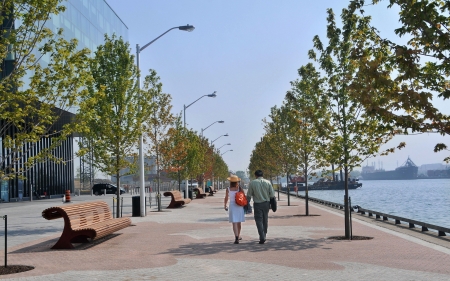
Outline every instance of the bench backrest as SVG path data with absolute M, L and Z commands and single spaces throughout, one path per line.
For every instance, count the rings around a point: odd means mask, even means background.
M 173 196 L 175 201 L 182 201 L 184 200 L 183 196 L 182 196 L 180 191 L 176 190 L 170 192 L 174 195 Z
M 202 187 L 198 187 L 195 189 L 197 189 L 199 194 L 203 194 L 206 192 L 204 192 Z
M 55 219 L 63 217 L 66 223 L 68 223 L 72 229 L 76 229 L 88 227 L 93 224 L 107 220 L 112 219 L 112 215 L 107 203 L 103 201 L 97 201 L 93 202 L 90 202 L 74 204 L 48 208 L 41 213 L 43 217 L 49 220 Z

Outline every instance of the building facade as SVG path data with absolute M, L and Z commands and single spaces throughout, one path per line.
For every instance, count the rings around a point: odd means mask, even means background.
M 45 25 L 55 32 L 62 27 L 64 31 L 63 35 L 67 41 L 73 38 L 77 39 L 79 48 L 87 48 L 94 52 L 98 46 L 104 43 L 104 34 L 121 36 L 124 40 L 128 42 L 128 28 L 119 17 L 104 0 L 68 0 L 62 3 L 66 8 L 65 12 L 54 16 Z M 55 152 L 56 156 L 64 160 L 60 163 L 49 161 L 35 164 L 23 174 L 24 179 L 17 178 L 7 181 L 0 182 L 0 190 L 1 202 L 28 200 L 35 194 L 57 197 L 62 195 L 67 189 L 74 193 L 74 136 L 66 139 L 60 147 Z M 50 146 L 52 139 L 43 137 L 39 142 L 31 144 L 26 148 L 27 154 L 25 158 L 31 157 L 41 150 Z M 0 164 L 6 167 L 8 163 L 8 153 L 3 146 L 2 139 L 7 135 L 14 137 L 15 129 L 10 128 L 0 135 L 0 160 Z M 71 112 L 61 111 L 61 117 L 54 127 L 59 127 L 69 122 L 76 109 Z M 9 66 L 14 63 L 13 58 L 3 58 L 2 69 L 2 77 L 8 73 Z M 40 62 L 46 64 L 49 59 L 44 56 Z M 0 119 L 0 127 L 5 125 Z M 18 166 L 24 164 L 19 162 Z

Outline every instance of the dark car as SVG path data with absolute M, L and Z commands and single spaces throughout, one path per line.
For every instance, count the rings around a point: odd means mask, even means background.
M 97 183 L 99 184 L 94 184 L 93 189 L 92 187 L 93 194 L 97 195 L 101 195 L 105 194 L 105 190 L 106 190 L 106 194 L 116 194 L 117 192 L 117 187 L 114 185 L 107 183 Z M 121 188 L 120 189 L 120 194 L 122 194 L 126 192 L 125 189 Z

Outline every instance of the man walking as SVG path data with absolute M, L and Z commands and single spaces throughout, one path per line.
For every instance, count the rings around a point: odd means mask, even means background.
M 270 207 L 270 198 L 275 196 L 273 188 L 270 182 L 263 178 L 263 172 L 260 170 L 256 170 L 255 175 L 256 179 L 250 182 L 247 194 L 247 199 L 250 203 L 252 196 L 254 202 L 253 207 L 254 217 L 258 231 L 260 240 L 258 244 L 264 244 L 266 240 L 266 236 L 268 227 L 268 215 Z

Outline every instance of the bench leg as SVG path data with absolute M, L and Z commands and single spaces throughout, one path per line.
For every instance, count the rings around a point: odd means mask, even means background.
M 50 249 L 73 249 L 74 247 L 69 240 L 65 237 L 61 236 L 57 243 Z

